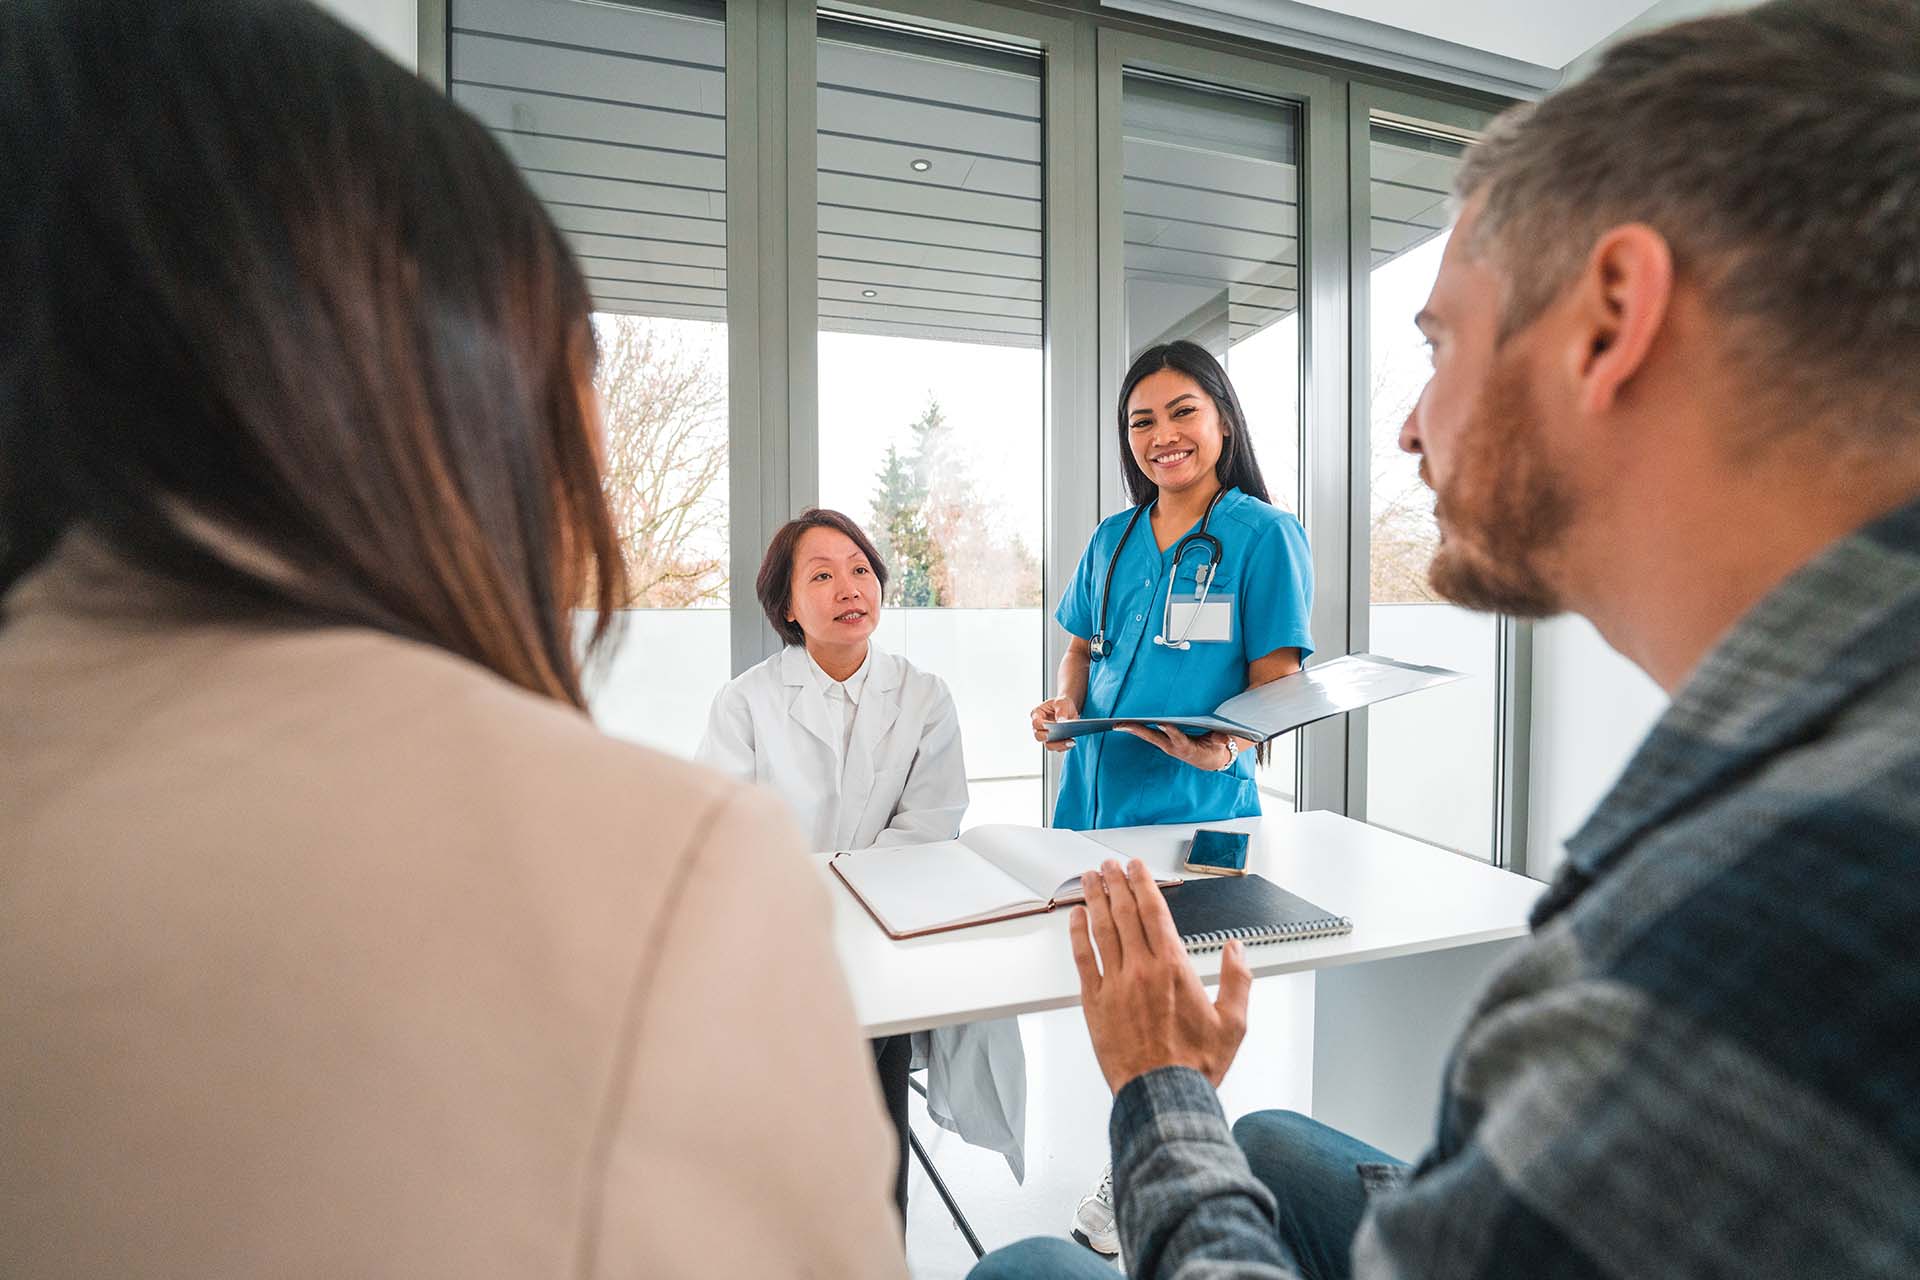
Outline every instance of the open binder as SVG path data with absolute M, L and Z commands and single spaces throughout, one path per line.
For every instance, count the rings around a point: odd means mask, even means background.
M 1056 722 L 1049 728 L 1048 741 L 1060 741 L 1111 730 L 1123 724 L 1149 724 L 1177 728 L 1196 735 L 1218 730 L 1259 743 L 1314 722 L 1372 704 L 1465 678 L 1463 673 L 1367 654 L 1357 654 L 1336 658 L 1248 690 L 1227 700 L 1208 715 L 1136 715 L 1119 718 L 1085 718 Z

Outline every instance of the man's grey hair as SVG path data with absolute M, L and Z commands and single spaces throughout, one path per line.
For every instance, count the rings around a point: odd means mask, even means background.
M 1650 225 L 1669 242 L 1677 276 L 1701 284 L 1712 307 L 1725 317 L 1734 355 L 1763 383 L 1806 398 L 1809 412 L 1844 402 L 1881 421 L 1857 423 L 1863 431 L 1909 429 L 1920 419 L 1920 0 L 1777 0 L 1755 9 L 1686 22 L 1623 42 L 1608 52 L 1590 77 L 1544 100 L 1505 112 L 1469 152 L 1455 185 L 1462 203 L 1484 198 L 1468 249 L 1503 275 L 1502 338 L 1530 323 L 1566 288 L 1607 228 L 1635 222 Z

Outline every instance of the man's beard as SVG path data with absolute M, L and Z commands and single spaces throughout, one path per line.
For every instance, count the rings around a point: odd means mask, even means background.
M 1492 371 L 1463 433 L 1457 457 L 1444 486 L 1437 490 L 1436 513 L 1444 533 L 1429 570 L 1429 583 L 1441 597 L 1472 609 L 1533 619 L 1562 612 L 1558 593 L 1543 575 L 1539 560 L 1562 538 L 1575 509 L 1564 480 L 1546 458 L 1539 438 L 1540 420 L 1519 359 L 1501 360 L 1497 353 Z

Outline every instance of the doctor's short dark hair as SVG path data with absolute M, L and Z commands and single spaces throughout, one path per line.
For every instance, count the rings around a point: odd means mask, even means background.
M 1213 401 L 1223 426 L 1223 447 L 1215 469 L 1222 488 L 1235 487 L 1264 502 L 1272 503 L 1248 434 L 1245 413 L 1224 369 L 1208 350 L 1193 341 L 1182 340 L 1151 346 L 1140 353 L 1126 373 L 1120 389 L 1116 414 L 1124 479 L 1131 504 L 1137 506 L 1157 498 L 1158 489 L 1134 460 L 1129 440 L 1128 403 L 1137 383 L 1168 368 L 1192 378 Z
M 801 538 L 809 529 L 826 528 L 841 533 L 851 540 L 868 561 L 884 595 L 889 575 L 885 561 L 869 537 L 854 520 L 838 511 L 821 508 L 808 508 L 780 528 L 771 539 L 756 578 L 756 594 L 770 625 L 788 646 L 802 644 L 805 638 L 801 627 L 786 616 L 791 605 L 794 553 Z

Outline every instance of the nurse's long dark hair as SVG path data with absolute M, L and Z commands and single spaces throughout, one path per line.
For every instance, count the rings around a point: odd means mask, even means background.
M 600 481 L 589 389 L 594 360 L 590 294 L 559 233 L 505 153 L 479 123 L 339 22 L 303 0 L 5 0 L 0 5 L 0 373 L 0 594 L 40 563 L 69 531 L 84 530 L 210 610 L 366 627 L 441 647 L 540 695 L 583 706 L 570 614 L 585 599 L 599 608 L 596 643 L 623 594 L 621 557 Z
M 1205 348 L 1187 339 L 1149 347 L 1136 358 L 1122 382 L 1117 410 L 1121 460 L 1129 499 L 1136 506 L 1155 499 L 1159 491 L 1134 460 L 1129 443 L 1128 402 L 1139 381 L 1170 368 L 1191 377 L 1214 402 L 1224 429 L 1223 447 L 1215 472 L 1223 488 L 1237 487 L 1243 492 L 1262 501 L 1272 503 L 1247 431 L 1245 413 L 1224 369 Z

